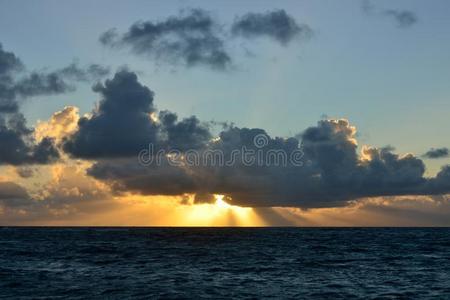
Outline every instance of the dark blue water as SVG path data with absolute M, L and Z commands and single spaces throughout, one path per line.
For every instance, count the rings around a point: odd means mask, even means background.
M 433 298 L 450 299 L 450 229 L 312 229 L 288 228 L 68 228 L 0 228 L 0 298 L 22 298 L 26 299 L 69 298 L 88 299 L 99 298 L 119 299 L 130 298 L 195 298 L 290 298 L 294 299 L 311 298 L 347 299 L 352 298 L 384 298 L 388 299 Z

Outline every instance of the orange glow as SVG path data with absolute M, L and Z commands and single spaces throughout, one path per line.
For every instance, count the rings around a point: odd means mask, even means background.
M 252 208 L 245 208 L 228 204 L 223 200 L 224 196 L 222 195 L 215 195 L 216 201 L 214 204 L 204 204 L 192 205 L 188 207 L 184 217 L 185 226 L 263 226 L 267 225 L 253 210 Z M 186 210 L 186 207 L 180 206 L 180 209 Z

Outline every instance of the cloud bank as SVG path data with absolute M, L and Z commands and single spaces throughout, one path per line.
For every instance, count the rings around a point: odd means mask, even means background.
M 110 185 L 116 193 L 132 192 L 144 195 L 223 194 L 234 204 L 244 206 L 287 206 L 309 208 L 344 206 L 353 200 L 369 197 L 412 195 L 436 195 L 450 192 L 450 167 L 446 166 L 433 178 L 424 177 L 425 166 L 422 160 L 412 154 L 398 155 L 390 148 L 358 147 L 355 128 L 346 120 L 321 120 L 314 126 L 308 128 L 299 135 L 288 138 L 270 137 L 264 129 L 229 126 L 222 131 L 216 139 L 207 127 L 194 117 L 178 121 L 175 113 L 160 111 L 158 121 L 150 116 L 156 114 L 153 92 L 138 81 L 136 74 L 129 71 L 120 71 L 114 78 L 95 88 L 103 97 L 98 109 L 91 116 L 80 119 L 77 131 L 64 141 L 64 150 L 74 157 L 97 159 L 88 170 L 89 175 Z M 217 165 L 206 163 L 173 165 L 166 155 L 158 165 L 143 165 L 137 158 L 141 150 L 147 149 L 150 143 L 154 149 L 177 150 L 182 155 L 194 149 L 198 153 L 222 153 L 224 161 L 229 161 L 236 149 L 259 150 L 265 157 L 272 151 L 281 150 L 289 157 L 298 150 L 302 150 L 304 163 L 300 166 L 289 162 L 285 164 L 247 164 L 241 156 L 230 165 L 223 164 Z M 255 144 L 255 138 L 265 136 L 267 140 L 263 146 Z M 212 197 L 199 197 L 207 199 Z

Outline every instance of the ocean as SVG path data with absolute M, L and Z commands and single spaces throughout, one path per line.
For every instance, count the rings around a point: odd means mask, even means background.
M 5 228 L 0 228 L 0 298 L 11 299 L 215 299 L 382 299 L 450 299 L 450 228 L 40 228 Z

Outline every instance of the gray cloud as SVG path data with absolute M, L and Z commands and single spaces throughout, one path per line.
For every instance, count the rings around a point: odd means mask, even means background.
M 35 71 L 18 80 L 13 87 L 15 94 L 24 98 L 29 97 L 43 95 L 52 95 L 75 91 L 75 87 L 72 82 L 91 82 L 102 78 L 109 74 L 109 69 L 97 64 L 92 64 L 84 68 L 79 67 L 76 63 L 73 63 L 68 66 L 51 72 L 47 72 L 43 71 L 39 72 Z
M 150 113 L 154 112 L 153 101 L 153 92 L 149 89 L 139 83 L 136 74 L 124 71 L 115 74 L 114 78 L 106 81 L 104 85 L 100 84 L 94 86 L 94 90 L 102 95 L 98 110 L 93 112 L 93 116 L 90 118 L 84 117 L 79 120 L 79 129 L 74 136 L 67 138 L 64 142 L 64 149 L 68 152 L 75 156 L 87 158 L 102 157 L 112 157 L 137 154 L 140 150 L 145 148 L 149 143 L 156 140 L 157 124 L 152 121 L 150 117 Z
M 0 115 L 0 164 L 10 164 L 14 165 L 33 164 L 45 164 L 53 161 L 59 158 L 59 154 L 55 147 L 52 139 L 48 138 L 44 138 L 37 144 L 32 135 L 33 131 L 26 126 L 25 119 L 22 114 L 16 113 L 4 116 Z
M 161 124 L 160 128 L 165 142 L 165 146 L 183 151 L 191 149 L 198 149 L 206 145 L 211 138 L 211 134 L 208 128 L 204 125 L 194 116 L 178 121 L 177 114 L 167 111 L 162 111 L 159 115 L 159 119 L 161 120 Z
M 386 17 L 390 18 L 395 22 L 398 27 L 405 28 L 411 27 L 413 25 L 418 22 L 418 16 L 413 12 L 408 10 L 390 9 L 379 9 L 372 4 L 369 0 L 364 0 L 362 3 L 362 8 L 363 12 L 369 15 L 373 15 L 382 17 Z
M 16 207 L 24 206 L 28 206 L 30 203 L 30 198 L 25 188 L 15 183 L 11 182 L 0 182 L 0 206 Z
M 249 13 L 241 17 L 236 19 L 232 26 L 231 31 L 233 35 L 248 38 L 252 38 L 266 36 L 271 38 L 283 45 L 287 45 L 293 40 L 297 38 L 309 38 L 312 34 L 312 30 L 308 25 L 302 24 L 298 24 L 294 18 L 289 15 L 283 10 L 274 10 L 274 11 L 263 13 Z
M 93 80 L 97 80 L 109 74 L 109 69 L 97 64 L 91 64 L 84 68 L 79 67 L 77 63 L 73 63 L 66 67 L 53 71 L 38 71 L 26 72 L 25 66 L 19 58 L 14 55 L 14 53 L 3 50 L 3 47 L 0 43 L 0 113 L 17 113 L 21 102 L 25 99 L 36 96 L 61 94 L 75 90 L 74 82 L 89 82 Z
M 399 27 L 405 27 L 403 28 L 409 27 L 413 25 L 418 22 L 418 17 L 413 12 L 405 10 L 394 10 L 390 9 L 388 10 L 384 10 L 383 13 L 386 16 L 393 18 Z
M 223 70 L 228 68 L 231 62 L 230 57 L 226 51 L 224 43 L 221 37 L 221 28 L 206 11 L 198 9 L 193 9 L 179 15 L 170 17 L 164 21 L 158 22 L 140 22 L 133 24 L 125 34 L 120 35 L 114 30 L 109 30 L 102 34 L 99 40 L 104 45 L 112 47 L 123 46 L 127 46 L 131 48 L 134 53 L 151 57 L 158 61 L 161 60 L 175 64 L 180 62 L 189 67 L 199 65 L 204 65 L 216 69 Z
M 51 72 L 43 71 L 26 72 L 25 66 L 19 58 L 14 55 L 14 53 L 3 50 L 3 46 L 0 44 L 0 164 L 24 165 L 25 164 L 44 164 L 56 160 L 59 156 L 52 139 L 48 138 L 43 139 L 37 143 L 33 137 L 33 130 L 27 127 L 25 118 L 19 111 L 20 105 L 23 100 L 34 96 L 60 94 L 74 90 L 76 88 L 71 84 L 74 82 L 95 80 L 108 74 L 109 70 L 99 65 L 94 64 L 82 69 L 75 62 L 68 66 Z
M 33 224 L 33 222 L 38 222 L 38 224 L 47 224 L 53 221 L 62 221 L 67 222 L 71 220 L 78 224 L 87 214 L 94 214 L 108 210 L 116 206 L 115 202 L 111 199 L 111 195 L 105 190 L 99 189 L 94 181 L 86 177 L 79 174 L 76 165 L 66 164 L 62 167 L 64 171 L 64 176 L 60 176 L 52 177 L 48 182 L 41 186 L 42 190 L 36 192 L 31 196 L 24 187 L 12 182 L 4 181 L 0 182 L 0 224 L 4 225 L 19 224 Z
M 0 112 L 14 112 L 18 110 L 18 104 L 15 100 L 15 93 L 13 88 L 14 82 L 14 77 L 17 72 L 21 71 L 24 67 L 22 63 L 19 58 L 14 55 L 14 53 L 3 50 L 2 44 L 0 44 L 0 108 Z
M 133 53 L 147 57 L 159 63 L 164 62 L 176 65 L 180 64 L 187 67 L 200 66 L 206 66 L 218 70 L 229 70 L 232 66 L 232 58 L 229 52 L 230 36 L 239 36 L 246 39 L 266 36 L 279 43 L 286 46 L 295 39 L 302 39 L 309 38 L 313 33 L 312 29 L 306 24 L 300 24 L 283 10 L 276 10 L 264 13 L 249 13 L 236 19 L 231 26 L 223 26 L 211 16 L 209 12 L 199 9 L 183 10 L 179 15 L 170 17 L 165 20 L 157 22 L 146 21 L 133 24 L 125 33 L 121 34 L 114 28 L 108 30 L 99 37 L 100 43 L 111 48 L 129 48 Z M 251 52 L 246 48 L 247 53 Z
M 2 44 L 0 44 L 0 73 L 2 76 L 11 74 L 11 73 L 15 71 L 19 71 L 23 69 L 23 65 L 21 61 L 18 57 L 16 57 L 14 53 L 10 52 L 4 50 Z
M 299 136 L 287 138 L 269 137 L 263 129 L 240 128 L 233 126 L 226 126 L 215 141 L 211 141 L 211 132 L 194 117 L 178 121 L 175 114 L 165 111 L 159 113 L 159 122 L 155 122 L 148 115 L 155 112 L 152 92 L 138 82 L 135 74 L 124 70 L 96 89 L 104 96 L 98 110 L 94 112 L 92 117 L 80 120 L 79 130 L 66 141 L 65 148 L 72 156 L 94 158 L 98 161 L 88 170 L 88 174 L 111 185 L 116 192 L 131 192 L 149 195 L 182 195 L 186 193 L 198 193 L 197 201 L 211 201 L 210 194 L 225 194 L 233 204 L 257 207 L 280 206 L 292 206 L 306 208 L 344 206 L 351 200 L 369 197 L 409 195 L 434 195 L 450 193 L 450 167 L 445 167 L 433 178 L 424 177 L 425 165 L 420 159 L 410 154 L 404 156 L 396 154 L 392 148 L 363 148 L 362 155 L 358 151 L 355 128 L 346 120 L 320 120 L 316 126 L 309 127 Z M 137 155 L 140 150 L 146 149 L 151 142 L 155 149 L 177 149 L 183 153 L 194 148 L 200 155 L 210 151 L 221 151 L 224 161 L 230 161 L 234 150 L 244 148 L 262 151 L 264 157 L 272 150 L 281 150 L 289 156 L 300 149 L 304 155 L 302 167 L 289 161 L 285 164 L 246 164 L 239 155 L 232 165 L 200 163 L 192 165 L 173 165 L 164 155 L 159 165 L 146 166 L 138 162 Z M 266 144 L 261 148 L 256 147 L 254 139 L 262 135 L 266 137 Z
M 84 117 L 79 120 L 79 129 L 73 136 L 67 137 L 63 143 L 63 149 L 75 157 L 90 158 L 119 157 L 136 156 L 142 149 L 146 149 L 150 143 L 159 148 L 165 148 L 190 149 L 199 147 L 209 140 L 210 134 L 206 126 L 200 123 L 198 119 L 193 117 L 178 121 L 176 114 L 164 110 L 159 114 L 161 122 L 156 122 L 151 118 L 150 114 L 155 112 L 153 101 L 154 94 L 150 89 L 138 82 L 136 73 L 123 70 L 115 74 L 114 78 L 94 87 L 94 91 L 100 93 L 102 97 L 98 108 L 90 118 Z
M 446 196 L 432 196 L 426 197 L 422 196 L 416 197 L 385 197 L 382 199 L 366 199 L 360 202 L 358 209 L 354 212 L 362 212 L 365 217 L 356 221 L 357 226 L 391 226 L 416 226 L 435 227 L 450 226 L 450 218 L 448 217 L 450 213 L 450 199 L 447 194 Z M 346 219 L 350 222 L 356 219 L 357 215 L 352 215 Z
M 449 156 L 449 149 L 444 147 L 442 148 L 432 148 L 424 154 L 424 156 L 425 158 L 434 159 L 444 158 Z
M 170 165 L 167 160 L 163 160 L 161 165 L 157 166 L 143 166 L 137 162 L 137 158 L 130 158 L 126 159 L 118 159 L 100 160 L 93 165 L 88 171 L 88 175 L 100 180 L 104 181 L 111 185 L 112 189 L 117 193 L 126 192 L 131 192 L 146 195 L 182 195 L 186 193 L 195 193 L 200 191 L 198 174 L 189 174 L 188 170 L 178 167 Z

